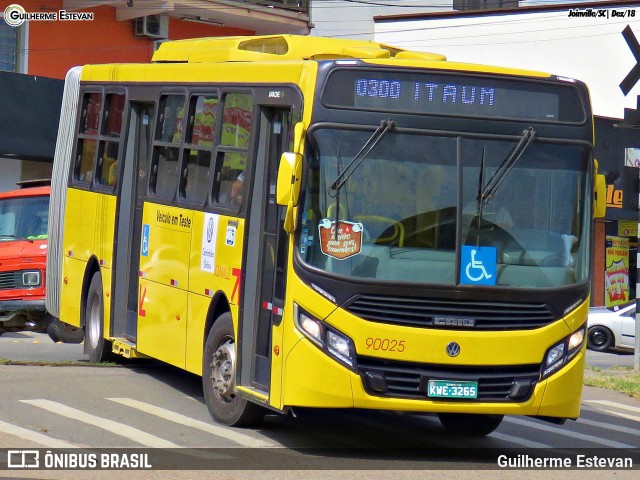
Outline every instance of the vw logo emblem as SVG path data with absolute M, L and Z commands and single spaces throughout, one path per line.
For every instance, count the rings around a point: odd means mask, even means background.
M 450 357 L 454 357 L 458 356 L 461 350 L 460 346 L 458 343 L 454 342 L 450 342 L 446 347 L 446 352 Z
M 209 218 L 209 220 L 207 226 L 207 233 L 206 231 L 207 242 L 210 243 L 212 242 L 214 231 L 214 222 L 213 218 Z

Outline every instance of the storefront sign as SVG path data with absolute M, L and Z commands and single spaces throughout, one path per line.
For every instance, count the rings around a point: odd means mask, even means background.
M 606 242 L 605 297 L 605 306 L 609 307 L 626 303 L 629 299 L 629 240 L 625 238 L 610 236 L 606 236 Z
M 638 221 L 636 220 L 631 221 L 623 220 L 618 220 L 618 237 L 638 237 Z

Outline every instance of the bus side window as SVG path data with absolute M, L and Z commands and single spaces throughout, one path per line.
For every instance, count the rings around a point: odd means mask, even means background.
M 224 152 L 222 155 L 221 167 L 217 177 L 219 178 L 219 186 L 217 198 L 217 203 L 226 204 L 233 204 L 237 205 L 241 203 L 243 191 L 239 191 L 244 189 L 245 176 L 244 172 L 247 162 L 247 154 L 239 152 Z M 235 195 L 232 195 L 234 184 L 236 184 L 236 190 Z M 239 188 L 237 182 L 242 184 Z
M 163 95 L 160 99 L 160 105 L 156 132 L 153 144 L 153 158 L 151 168 L 150 193 L 156 196 L 166 198 L 172 198 L 176 191 L 180 174 L 179 167 L 180 146 L 183 141 L 183 126 L 185 111 L 185 98 L 181 95 Z
M 153 173 L 150 186 L 151 192 L 157 196 L 167 198 L 173 197 L 176 188 L 179 171 L 178 170 L 178 149 L 167 147 L 156 147 L 154 150 L 154 156 L 152 166 Z
M 117 169 L 120 138 L 123 120 L 123 114 L 125 99 L 125 94 L 107 94 L 105 102 L 105 110 L 102 123 L 99 150 L 96 169 L 96 183 L 105 186 L 114 186 L 117 178 Z
M 191 98 L 190 102 L 188 120 L 186 128 L 186 142 L 183 148 L 182 156 L 183 160 L 182 173 L 180 177 L 179 193 L 181 198 L 189 202 L 203 204 L 209 191 L 210 170 L 213 141 L 215 137 L 215 128 L 217 112 L 218 99 L 216 95 L 199 95 Z
M 86 92 L 83 97 L 78 130 L 78 138 L 76 146 L 76 157 L 73 176 L 74 180 L 83 183 L 90 183 L 92 179 L 94 168 L 94 164 L 98 147 L 98 139 L 100 115 L 103 100 L 101 92 Z
M 181 177 L 181 184 L 180 191 L 181 197 L 188 201 L 203 204 L 207 196 L 209 181 L 209 170 L 211 154 L 207 151 L 189 150 L 185 150 L 184 154 L 186 158 L 186 165 L 183 169 L 183 173 Z
M 85 182 L 90 183 L 93 171 L 93 166 L 95 154 L 97 147 L 97 140 L 93 139 L 79 139 L 77 145 L 76 162 L 74 168 L 74 179 L 81 182 Z
M 248 155 L 247 150 L 250 142 L 253 119 L 253 99 L 251 95 L 246 93 L 230 93 L 224 96 L 224 106 L 222 114 L 222 126 L 220 134 L 220 143 L 218 147 L 215 182 L 213 187 L 214 201 L 221 204 L 233 205 L 237 208 L 242 203 L 244 191 L 245 173 Z

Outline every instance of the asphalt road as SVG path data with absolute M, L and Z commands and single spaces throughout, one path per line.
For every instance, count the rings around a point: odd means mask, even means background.
M 395 467 L 399 459 L 393 456 L 387 461 L 390 469 L 370 470 L 361 456 L 352 457 L 348 449 L 374 445 L 376 452 L 383 452 L 391 445 L 396 449 L 409 446 L 422 448 L 425 453 L 443 446 L 473 452 L 473 448 L 542 448 L 554 453 L 569 448 L 640 448 L 640 402 L 613 391 L 584 387 L 581 419 L 558 426 L 525 417 L 508 417 L 498 430 L 485 439 L 457 439 L 445 434 L 434 417 L 390 412 L 345 412 L 341 411 L 301 412 L 298 418 L 269 416 L 261 429 L 228 429 L 212 422 L 205 407 L 199 378 L 156 362 L 122 368 L 86 367 L 55 367 L 55 376 L 36 363 L 88 362 L 81 345 L 55 344 L 44 334 L 27 333 L 4 334 L 0 339 L 0 357 L 35 364 L 26 366 L 0 366 L 0 448 L 62 448 L 66 445 L 135 448 L 171 444 L 191 448 L 213 447 L 226 449 L 224 455 L 244 455 L 248 452 L 236 447 L 267 443 L 266 458 L 288 454 L 307 462 L 324 459 L 306 454 L 305 448 L 338 448 L 344 451 L 328 458 L 333 471 L 286 470 L 274 471 L 263 468 L 251 472 L 231 471 L 182 471 L 126 472 L 127 479 L 160 478 L 213 478 L 217 479 L 258 478 L 284 480 L 296 478 L 363 478 L 380 479 L 429 478 L 522 478 L 611 478 L 612 472 L 542 471 L 482 471 L 482 464 L 468 458 L 443 463 L 423 458 L 417 472 Z M 16 477 L 0 470 L 0 478 L 84 478 L 88 479 L 121 478 L 124 472 L 34 472 L 20 471 Z M 589 365 L 605 368 L 632 365 L 632 355 L 588 351 L 587 356 Z M 622 470 L 614 472 L 619 479 L 637 478 L 637 473 Z M 348 471 L 344 462 L 355 464 L 360 472 Z M 248 466 L 251 459 L 245 457 L 238 464 Z M 468 470 L 472 465 L 479 465 L 480 470 Z M 425 468 L 441 468 L 429 473 Z

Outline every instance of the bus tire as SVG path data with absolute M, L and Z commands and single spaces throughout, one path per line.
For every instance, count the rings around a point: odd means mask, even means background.
M 207 337 L 204 349 L 202 382 L 205 401 L 212 417 L 218 422 L 229 426 L 244 427 L 257 426 L 263 418 L 266 412 L 264 408 L 248 401 L 235 393 L 236 365 L 237 367 L 234 333 L 231 315 L 227 312 L 220 316 L 214 323 Z
M 438 417 L 442 425 L 448 432 L 462 436 L 473 437 L 480 437 L 485 436 L 493 432 L 499 426 L 503 419 L 503 415 L 477 414 L 447 413 L 438 413 Z
M 47 334 L 54 343 L 60 342 L 64 343 L 79 344 L 84 340 L 84 332 L 82 328 L 74 327 L 65 323 L 54 317 L 52 317 L 47 327 Z
M 111 358 L 111 343 L 104 338 L 104 319 L 103 296 L 102 282 L 100 272 L 94 273 L 88 288 L 86 299 L 83 323 L 85 327 L 85 334 L 84 353 L 89 355 L 89 362 L 96 363 L 103 362 Z

